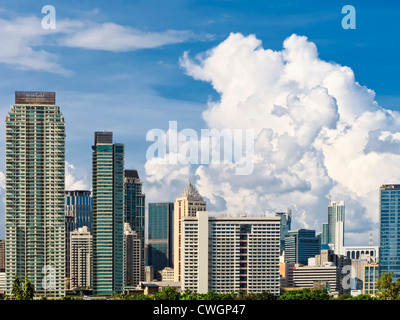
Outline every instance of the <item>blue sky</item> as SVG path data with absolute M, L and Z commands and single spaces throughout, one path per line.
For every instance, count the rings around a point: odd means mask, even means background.
M 198 130 L 206 125 L 202 116 L 209 100 L 219 100 L 219 95 L 208 82 L 196 80 L 185 72 L 178 62 L 186 50 L 193 57 L 218 45 L 233 32 L 245 35 L 255 34 L 265 48 L 281 51 L 283 41 L 293 34 L 303 35 L 316 44 L 321 59 L 351 67 L 358 82 L 375 91 L 377 103 L 393 110 L 400 110 L 400 98 L 398 82 L 400 47 L 398 33 L 400 29 L 399 4 L 394 1 L 288 1 L 173 1 L 74 1 L 44 1 L 3 0 L 0 5 L 0 60 L 0 115 L 3 120 L 14 100 L 14 90 L 57 91 L 57 102 L 66 118 L 67 136 L 67 161 L 74 165 L 76 178 L 90 185 L 92 132 L 99 130 L 112 130 L 115 140 L 126 144 L 126 167 L 139 170 L 140 175 L 144 174 L 145 155 L 149 142 L 145 141 L 146 132 L 153 128 L 167 129 L 169 120 L 177 120 L 180 128 L 188 127 Z M 57 30 L 41 30 L 42 7 L 48 4 L 56 8 Z M 342 6 L 352 4 L 356 10 L 356 30 L 344 30 L 341 25 Z M 4 119 L 0 131 L 0 160 L 4 164 Z M 92 43 L 86 39 L 96 36 L 100 37 Z M 131 44 L 132 34 L 139 37 Z M 111 38 L 101 38 L 108 34 Z

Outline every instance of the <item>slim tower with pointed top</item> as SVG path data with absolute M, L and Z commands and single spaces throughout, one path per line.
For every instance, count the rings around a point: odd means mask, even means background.
M 182 272 L 181 268 L 182 266 L 181 261 L 182 237 L 182 217 L 195 217 L 197 212 L 206 211 L 206 203 L 203 198 L 192 184 L 189 182 L 188 184 L 177 198 L 174 204 L 174 281 L 180 282 Z

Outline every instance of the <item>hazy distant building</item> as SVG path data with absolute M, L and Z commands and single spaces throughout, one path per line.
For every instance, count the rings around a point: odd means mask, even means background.
M 182 290 L 188 289 L 200 293 L 205 293 L 210 291 L 222 293 L 236 292 L 240 290 L 254 293 L 266 291 L 278 295 L 280 287 L 279 262 L 280 240 L 280 217 L 209 217 L 207 212 L 199 212 L 194 216 L 188 216 L 182 217 Z
M 174 252 L 173 256 L 174 262 L 173 264 L 174 268 L 174 272 L 175 282 L 181 282 L 182 258 L 181 256 L 182 252 L 182 221 L 183 217 L 196 217 L 196 213 L 199 212 L 206 211 L 206 203 L 193 185 L 189 182 L 188 184 L 177 198 L 174 204 L 174 226 L 173 224 L 174 239 L 173 243 L 174 247 Z
M 60 297 L 65 295 L 65 224 L 64 201 L 65 166 L 65 123 L 59 107 L 56 103 L 56 92 L 16 92 L 15 94 L 15 103 L 6 117 L 5 156 L 6 196 L 5 223 L 6 245 L 6 272 L 7 294 L 11 294 L 14 279 L 17 274 L 22 280 L 26 274 L 35 288 L 37 296 Z

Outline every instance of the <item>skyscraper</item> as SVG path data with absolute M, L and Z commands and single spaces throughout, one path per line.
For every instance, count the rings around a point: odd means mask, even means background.
M 134 277 L 138 277 L 139 281 L 144 281 L 145 275 L 145 256 L 144 252 L 145 240 L 145 195 L 142 191 L 142 183 L 140 180 L 137 170 L 125 170 L 124 177 L 125 199 L 125 215 L 124 222 L 128 223 L 140 241 L 140 265 L 139 274 Z
M 339 201 L 337 202 L 330 202 L 328 208 L 328 243 L 333 244 L 334 246 L 334 250 L 335 254 L 341 254 L 342 249 L 344 245 L 344 228 L 345 210 L 345 206 L 344 201 Z
M 174 280 L 180 283 L 181 279 L 181 270 L 182 266 L 181 263 L 182 231 L 182 217 L 195 217 L 197 212 L 202 211 L 206 211 L 206 203 L 193 185 L 189 182 L 188 184 L 177 198 L 174 204 L 174 270 Z
M 123 290 L 123 263 L 124 241 L 123 237 L 124 209 L 124 145 L 119 143 L 113 144 L 113 136 L 112 132 L 95 132 L 94 139 L 92 165 L 92 207 L 93 263 L 93 289 L 95 294 L 100 295 L 106 295 L 114 293 L 121 293 Z
M 15 102 L 6 119 L 6 272 L 7 294 L 11 294 L 13 282 L 16 275 L 23 279 L 26 273 L 36 290 L 37 296 L 45 296 L 60 297 L 65 295 L 65 225 L 64 202 L 65 158 L 65 126 L 64 119 L 56 102 L 55 92 L 15 92 Z
M 315 230 L 298 229 L 296 230 L 292 230 L 288 232 L 288 235 L 285 239 L 285 262 L 292 263 L 300 263 L 298 264 L 308 265 L 308 259 L 313 257 L 321 253 L 320 244 L 320 238 L 315 235 Z
M 167 267 L 173 267 L 173 223 L 174 203 L 148 203 L 148 244 L 147 253 L 148 257 L 147 259 L 148 265 L 153 266 L 155 271 L 159 271 Z
M 392 184 L 390 185 L 382 185 L 380 188 L 380 230 L 379 234 L 380 254 L 379 260 L 380 262 L 380 273 L 384 273 L 393 272 L 394 281 L 400 277 L 400 245 L 399 247 L 400 239 L 400 184 Z

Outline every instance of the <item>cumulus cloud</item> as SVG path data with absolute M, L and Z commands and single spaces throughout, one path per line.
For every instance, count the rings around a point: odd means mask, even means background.
M 285 210 L 288 206 L 292 209 L 295 227 L 305 227 L 320 230 L 322 223 L 327 221 L 328 194 L 332 195 L 332 200 L 346 200 L 346 244 L 367 244 L 369 231 L 376 232 L 379 219 L 378 193 L 380 184 L 398 182 L 400 175 L 398 144 L 400 116 L 398 112 L 385 109 L 376 102 L 374 91 L 358 83 L 351 68 L 320 59 L 316 45 L 304 36 L 293 35 L 284 40 L 282 50 L 278 51 L 263 48 L 261 41 L 254 35 L 245 36 L 239 33 L 231 33 L 228 38 L 215 47 L 194 57 L 185 52 L 180 60 L 183 70 L 192 78 L 210 83 L 220 96 L 219 101 L 210 101 L 202 116 L 208 127 L 221 129 L 230 128 L 253 129 L 255 133 L 254 171 L 249 176 L 239 176 L 222 165 L 200 165 L 195 172 L 199 192 L 207 198 L 209 207 L 216 211 L 230 212 L 271 213 Z M 146 173 L 152 170 L 149 161 L 146 165 Z
M 87 190 L 89 189 L 89 185 L 85 180 L 84 178 L 77 178 L 76 175 L 76 170 L 74 165 L 66 161 L 65 164 L 65 190 Z

